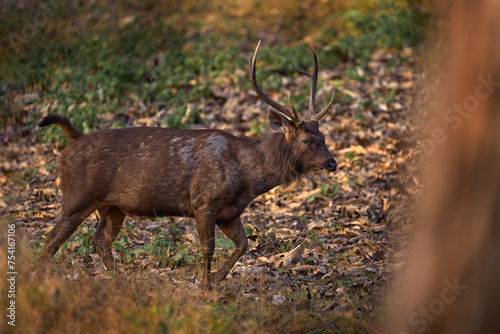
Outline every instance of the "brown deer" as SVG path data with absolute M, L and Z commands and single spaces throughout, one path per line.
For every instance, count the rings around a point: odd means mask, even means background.
M 211 264 L 215 246 L 215 228 L 216 224 L 235 243 L 236 248 L 229 259 L 215 272 L 215 282 L 223 279 L 247 249 L 247 238 L 239 216 L 250 202 L 258 196 L 279 185 L 288 184 L 310 171 L 318 168 L 333 172 L 338 166 L 326 146 L 323 134 L 319 131 L 318 122 L 332 107 L 334 95 L 325 109 L 315 112 L 315 100 L 318 66 L 316 53 L 309 43 L 314 59 L 314 68 L 312 74 L 297 68 L 290 62 L 294 70 L 309 77 L 311 81 L 308 120 L 301 121 L 289 98 L 291 111 L 265 95 L 257 84 L 255 68 L 260 42 L 250 60 L 250 79 L 259 97 L 273 108 L 269 110 L 269 124 L 276 132 L 269 136 L 258 138 L 237 137 L 220 130 L 186 130 L 155 128 L 151 127 L 105 130 L 84 135 L 74 128 L 66 117 L 48 114 L 38 125 L 42 127 L 52 124 L 58 124 L 70 138 L 74 139 L 61 154 L 59 165 L 63 195 L 62 210 L 59 220 L 49 234 L 40 261 L 39 277 L 43 275 L 50 260 L 60 247 L 92 212 L 98 209 L 100 220 L 93 242 L 107 270 L 116 269 L 111 248 L 127 214 L 153 217 L 158 216 L 184 216 L 195 217 L 204 260 L 203 287 L 210 288 L 212 280 Z

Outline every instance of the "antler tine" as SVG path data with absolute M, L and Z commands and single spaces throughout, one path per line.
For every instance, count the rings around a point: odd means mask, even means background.
M 310 78 L 311 78 L 311 73 L 308 72 L 298 68 L 294 66 L 290 59 L 289 58 L 289 62 L 291 66 L 295 71 L 300 73 Z
M 291 108 L 293 112 L 294 116 L 297 120 L 300 120 L 300 118 L 295 108 L 292 103 L 290 95 L 288 93 L 288 100 Z
M 310 43 L 308 41 L 308 44 L 313 54 L 314 64 L 314 66 L 311 81 L 310 99 L 309 102 L 309 112 L 311 118 L 315 115 L 315 99 L 317 86 L 318 68 L 318 62 L 316 53 L 314 49 Z
M 315 116 L 315 100 L 317 84 L 318 68 L 318 62 L 316 53 L 314 49 L 311 44 L 307 42 L 313 54 L 314 64 L 313 73 L 310 73 L 304 70 L 298 68 L 294 66 L 290 60 L 288 61 L 293 69 L 294 70 L 306 76 L 311 79 L 311 87 L 309 101 L 309 105 L 308 109 L 309 111 L 309 115 L 311 119 Z
M 298 124 L 301 120 L 297 117 L 296 110 L 293 115 L 288 109 L 276 102 L 269 98 L 260 88 L 257 83 L 256 76 L 256 71 L 255 67 L 258 54 L 259 48 L 261 41 L 259 41 L 255 50 L 252 56 L 251 54 L 250 61 L 249 74 L 251 82 L 256 92 L 261 99 L 266 103 L 272 107 L 282 116 L 291 121 Z
M 311 117 L 311 120 L 316 121 L 318 121 L 326 115 L 330 110 L 332 108 L 335 94 L 335 89 L 334 87 L 333 92 L 331 99 L 328 104 L 324 109 L 319 111 L 318 113 Z

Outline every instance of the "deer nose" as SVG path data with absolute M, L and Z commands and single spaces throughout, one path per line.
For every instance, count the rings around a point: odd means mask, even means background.
M 337 167 L 337 164 L 335 160 L 333 159 L 329 161 L 327 165 L 327 170 L 330 172 L 332 172 L 336 171 Z

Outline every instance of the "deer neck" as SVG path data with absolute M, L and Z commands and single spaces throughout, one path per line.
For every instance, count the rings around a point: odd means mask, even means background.
M 286 185 L 297 179 L 303 174 L 303 170 L 300 158 L 294 151 L 292 146 L 286 142 L 285 134 L 278 132 L 269 136 L 253 139 L 249 139 L 249 144 L 240 157 L 240 161 L 247 175 L 247 182 L 251 189 L 252 193 L 255 197 L 279 185 Z

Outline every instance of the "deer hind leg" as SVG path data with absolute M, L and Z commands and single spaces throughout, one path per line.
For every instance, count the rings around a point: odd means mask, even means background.
M 201 283 L 203 289 L 208 290 L 212 288 L 212 284 L 211 265 L 214 253 L 215 247 L 215 214 L 208 212 L 196 212 L 195 215 L 202 253 L 204 261 L 204 266 L 203 277 Z
M 112 245 L 122 226 L 126 215 L 122 210 L 114 206 L 108 206 L 99 209 L 100 221 L 93 239 L 93 243 L 100 256 L 103 263 L 107 270 L 113 270 L 116 275 L 117 273 L 117 266 L 112 251 Z
M 216 222 L 217 224 L 228 238 L 232 240 L 235 243 L 236 247 L 228 260 L 219 267 L 216 274 L 215 279 L 217 281 L 223 280 L 241 256 L 245 254 L 247 249 L 248 245 L 247 237 L 242 224 L 240 216 L 232 221 L 225 223 Z
M 97 209 L 99 203 L 97 202 L 78 201 L 73 203 L 89 203 L 84 205 L 78 205 L 68 206 L 63 200 L 63 205 L 60 218 L 54 227 L 49 233 L 41 256 L 38 270 L 36 275 L 37 279 L 41 279 L 44 275 L 49 264 L 54 254 L 58 251 L 61 246 L 74 232 L 77 228 L 91 213 Z

